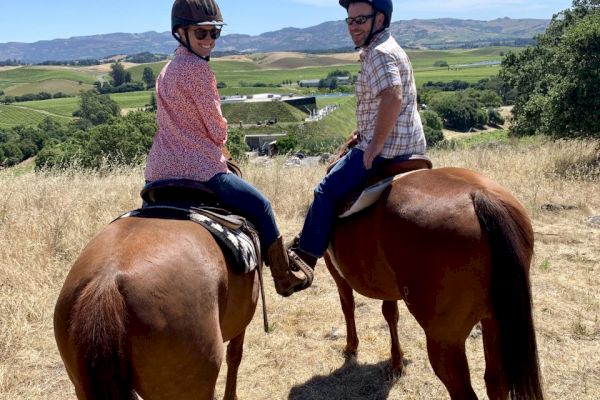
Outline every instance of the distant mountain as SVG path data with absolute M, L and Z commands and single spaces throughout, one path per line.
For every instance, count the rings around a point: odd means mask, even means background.
M 476 47 L 486 45 L 523 43 L 544 32 L 550 21 L 538 19 L 513 19 L 505 18 L 488 21 L 445 19 L 396 21 L 391 25 L 392 34 L 403 46 L 425 48 Z M 40 41 L 33 43 L 21 43 L 13 42 L 0 44 L 0 60 L 14 59 L 32 63 L 53 60 L 61 61 L 65 60 L 98 59 L 117 54 L 129 55 L 145 52 L 171 54 L 177 45 L 169 32 L 158 33 L 152 31 L 137 34 L 117 33 Z M 241 52 L 302 51 L 322 51 L 353 47 L 344 21 L 331 21 L 307 28 L 287 28 L 254 36 L 238 34 L 223 35 L 217 45 L 216 51 Z

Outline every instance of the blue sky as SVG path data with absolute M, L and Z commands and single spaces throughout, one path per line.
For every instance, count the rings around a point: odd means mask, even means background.
M 170 30 L 170 18 L 171 0 L 108 0 L 96 1 L 74 0 L 0 0 L 0 43 L 11 42 L 29 42 L 117 32 L 138 33 L 149 31 L 163 32 Z M 255 35 L 288 27 L 304 28 L 328 21 L 344 19 L 346 13 L 338 4 L 338 0 L 218 0 L 227 25 L 223 34 L 236 33 Z M 422 19 L 449 17 L 467 19 L 489 20 L 502 17 L 519 18 L 539 18 L 550 19 L 552 15 L 571 6 L 571 0 L 393 0 L 394 8 L 393 20 Z

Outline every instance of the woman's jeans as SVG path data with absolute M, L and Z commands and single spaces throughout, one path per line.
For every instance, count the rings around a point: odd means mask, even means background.
M 266 197 L 249 183 L 236 175 L 232 173 L 221 173 L 216 175 L 206 182 L 207 186 L 214 191 L 220 202 L 225 208 L 246 218 L 254 225 L 258 232 L 261 244 L 261 250 L 265 255 L 269 247 L 280 235 L 279 231 L 277 227 L 273 210 L 270 203 Z
M 334 167 L 317 186 L 314 191 L 314 200 L 308 211 L 298 245 L 301 250 L 317 258 L 323 256 L 328 246 L 336 216 L 337 208 L 346 197 L 363 186 L 366 180 L 372 176 L 386 159 L 382 157 L 376 157 L 370 170 L 365 169 L 363 158 L 364 151 L 354 148 L 340 159 Z

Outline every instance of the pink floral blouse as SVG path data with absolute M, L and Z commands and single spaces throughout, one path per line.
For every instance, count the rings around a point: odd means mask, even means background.
M 158 132 L 156 134 L 147 161 L 145 172 L 145 180 L 150 181 L 166 179 L 183 178 L 206 182 L 216 174 L 228 172 L 226 161 L 222 154 L 222 149 L 227 139 L 227 120 L 222 116 L 219 93 L 217 89 L 215 76 L 207 62 L 194 55 L 181 45 L 176 51 L 176 57 L 164 67 L 157 79 L 156 90 Z

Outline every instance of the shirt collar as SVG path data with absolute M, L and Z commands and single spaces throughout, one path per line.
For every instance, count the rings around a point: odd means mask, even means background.
M 372 49 L 384 42 L 391 37 L 391 33 L 389 28 L 387 28 L 382 31 L 374 35 L 369 45 L 365 48 L 361 48 L 359 55 L 361 62 Z

